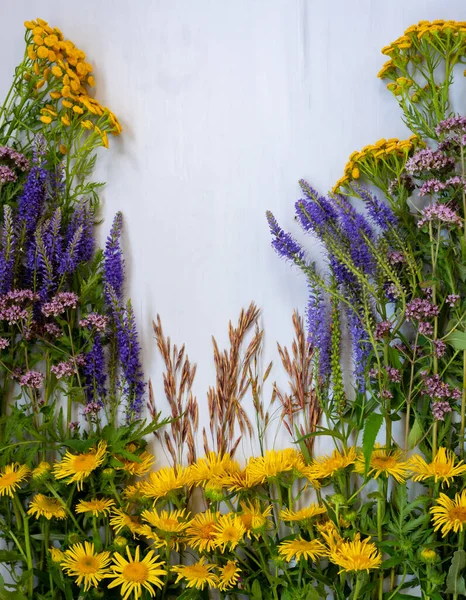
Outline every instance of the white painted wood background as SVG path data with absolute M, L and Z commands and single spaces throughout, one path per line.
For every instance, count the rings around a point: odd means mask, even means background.
M 100 158 L 98 178 L 108 181 L 103 194 L 105 223 L 101 228 L 102 240 L 115 211 L 123 210 L 125 221 L 124 241 L 128 270 L 127 289 L 133 299 L 142 338 L 146 373 L 152 377 L 162 407 L 161 365 L 153 339 L 151 320 L 160 312 L 166 332 L 178 343 L 186 342 L 191 359 L 199 364 L 195 388 L 201 407 L 201 421 L 206 422 L 205 392 L 213 379 L 211 334 L 223 345 L 226 341 L 227 322 L 253 299 L 262 307 L 262 322 L 266 329 L 265 360 L 275 360 L 274 379 L 284 381 L 275 344 L 292 340 L 291 315 L 294 308 L 305 309 L 306 281 L 273 253 L 264 214 L 270 208 L 284 228 L 297 231 L 292 208 L 299 195 L 297 180 L 303 176 L 324 193 L 339 176 L 350 152 L 382 137 L 406 136 L 397 105 L 376 75 L 385 58 L 379 50 L 420 19 L 466 19 L 465 0 L 108 0 L 71 2 L 59 0 L 2 0 L 0 13 L 2 25 L 0 76 L 0 97 L 6 93 L 14 68 L 23 54 L 23 20 L 40 17 L 49 21 L 86 52 L 95 69 L 98 98 L 119 116 L 125 131 Z M 308 239 L 308 248 L 317 259 L 320 251 Z

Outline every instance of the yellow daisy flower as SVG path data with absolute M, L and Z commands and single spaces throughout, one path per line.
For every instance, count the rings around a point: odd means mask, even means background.
M 220 547 L 224 551 L 226 547 L 233 550 L 240 543 L 246 534 L 246 530 L 241 519 L 238 515 L 230 513 L 230 514 L 221 515 L 218 520 L 215 530 L 215 543 L 216 547 Z
M 113 529 L 117 535 L 126 527 L 130 530 L 133 536 L 138 533 L 141 526 L 141 524 L 137 517 L 132 516 L 119 509 L 114 509 L 114 510 L 110 519 L 110 524 Z
M 246 530 L 246 534 L 250 537 L 251 532 L 256 537 L 262 532 L 268 528 L 269 524 L 268 518 L 272 512 L 272 506 L 268 505 L 265 509 L 262 508 L 259 500 L 255 499 L 248 504 L 244 502 L 240 502 L 241 509 L 241 513 L 238 515 Z
M 189 485 L 201 485 L 205 486 L 211 481 L 219 481 L 225 477 L 229 477 L 233 474 L 240 471 L 239 463 L 231 458 L 229 454 L 222 455 L 218 455 L 214 452 L 210 452 L 204 457 L 199 459 L 188 468 Z
M 273 479 L 285 473 L 292 473 L 297 471 L 301 474 L 305 466 L 302 455 L 296 450 L 292 448 L 282 450 L 275 450 L 267 451 L 264 456 L 254 457 L 250 459 L 246 467 L 246 476 L 252 481 L 255 486 L 263 483 L 269 479 Z
M 84 545 L 81 543 L 74 544 L 71 548 L 65 551 L 65 557 L 61 563 L 61 566 L 68 576 L 75 578 L 75 581 L 78 586 L 84 585 L 84 592 L 88 591 L 92 587 L 97 587 L 100 581 L 109 574 L 107 567 L 110 562 L 110 553 L 106 551 L 99 553 L 95 552 L 94 544 L 89 542 L 84 542 Z
M 205 551 L 210 552 L 215 548 L 215 542 L 216 526 L 220 513 L 216 512 L 206 511 L 206 512 L 197 514 L 189 523 L 189 525 L 186 530 L 186 540 L 190 547 L 201 552 Z
M 241 571 L 238 565 L 237 561 L 232 560 L 227 562 L 225 566 L 219 569 L 218 582 L 218 589 L 221 591 L 226 591 L 234 587 L 237 583 L 240 577 Z
M 329 560 L 341 568 L 339 573 L 345 571 L 350 572 L 365 571 L 369 572 L 370 569 L 376 569 L 380 567 L 382 561 L 382 557 L 375 544 L 368 538 L 361 540 L 358 533 L 353 540 L 340 540 L 337 546 L 329 553 Z
M 0 472 L 0 497 L 6 495 L 13 497 L 17 489 L 19 489 L 21 484 L 27 477 L 30 473 L 30 470 L 27 466 L 16 463 L 12 463 L 2 468 Z
M 30 503 L 29 507 L 28 514 L 33 515 L 37 518 L 43 516 L 50 521 L 52 518 L 61 519 L 65 519 L 67 515 L 66 511 L 62 504 L 54 497 L 48 497 L 42 494 L 36 494 Z
M 299 561 L 302 557 L 303 559 L 315 561 L 326 554 L 325 546 L 318 540 L 306 541 L 300 535 L 298 538 L 284 541 L 279 544 L 278 549 L 279 555 L 289 563 L 294 558 Z
M 160 513 L 155 510 L 146 510 L 142 512 L 142 519 L 146 521 L 151 525 L 160 531 L 166 534 L 177 534 L 186 530 L 189 526 L 185 509 L 181 510 L 171 511 L 162 510 Z
M 308 522 L 315 517 L 326 513 L 326 509 L 316 503 L 309 506 L 299 510 L 293 511 L 289 509 L 285 509 L 281 511 L 279 515 L 280 519 L 290 522 Z
M 456 493 L 454 500 L 442 493 L 440 495 L 436 502 L 436 505 L 429 510 L 433 515 L 432 519 L 434 526 L 434 531 L 441 529 L 442 536 L 445 537 L 451 530 L 456 533 L 464 531 L 466 526 L 466 489 L 460 493 Z
M 205 564 L 205 558 L 201 558 L 198 562 L 191 565 L 179 565 L 171 567 L 171 571 L 177 575 L 176 583 L 184 579 L 186 582 L 186 588 L 194 588 L 203 590 L 206 585 L 212 588 L 217 587 L 218 577 L 212 571 L 217 566 L 214 564 Z
M 93 516 L 107 515 L 115 504 L 114 500 L 110 499 L 93 499 L 88 501 L 80 500 L 74 509 L 77 514 L 91 512 Z
M 449 486 L 454 477 L 462 476 L 466 471 L 466 465 L 460 460 L 455 466 L 456 458 L 454 452 L 443 447 L 438 449 L 436 455 L 431 463 L 427 463 L 420 455 L 416 455 L 412 456 L 409 462 L 409 469 L 413 476 L 413 481 L 423 481 L 432 477 L 434 478 L 435 483 L 441 481 L 443 486 Z
M 189 483 L 189 479 L 187 470 L 183 468 L 176 469 L 172 467 L 166 467 L 150 474 L 147 481 L 141 484 L 141 491 L 144 496 L 156 500 L 172 493 L 181 491 Z
M 85 453 L 74 455 L 67 451 L 63 459 L 54 465 L 54 472 L 56 479 L 68 478 L 67 484 L 77 482 L 77 489 L 82 491 L 83 482 L 89 475 L 103 463 L 106 457 L 106 442 L 100 441 L 97 448 Z
M 391 476 L 400 483 L 405 481 L 407 475 L 408 463 L 400 460 L 402 456 L 402 451 L 398 449 L 387 450 L 377 445 L 371 455 L 368 475 L 376 479 L 381 475 L 387 476 Z M 365 462 L 363 457 L 359 457 L 355 465 L 355 472 L 363 474 L 365 471 Z
M 147 451 L 143 451 L 138 457 L 141 461 L 139 462 L 118 457 L 118 459 L 122 464 L 122 466 L 117 466 L 115 469 L 124 471 L 130 475 L 135 476 L 143 476 L 150 471 L 155 461 L 155 457 Z
M 305 475 L 312 479 L 325 479 L 328 477 L 333 477 L 337 472 L 355 464 L 357 457 L 356 449 L 352 447 L 346 452 L 341 452 L 337 450 L 334 450 L 331 456 L 324 456 L 314 460 L 306 469 Z
M 157 558 L 152 550 L 148 551 L 144 558 L 140 561 L 140 548 L 138 545 L 135 550 L 135 555 L 133 560 L 129 546 L 126 549 L 128 560 L 116 551 L 113 557 L 113 564 L 110 568 L 112 573 L 106 577 L 114 579 L 108 584 L 108 588 L 112 588 L 117 586 L 121 586 L 120 594 L 124 600 L 127 600 L 132 593 L 134 600 L 140 599 L 144 589 L 148 591 L 151 597 L 156 596 L 154 587 L 163 588 L 163 580 L 160 578 L 168 573 L 164 568 L 165 562 L 158 562 Z
M 329 551 L 335 551 L 342 539 L 340 534 L 336 526 L 333 521 L 329 520 L 322 523 L 317 523 L 316 527 L 326 544 Z

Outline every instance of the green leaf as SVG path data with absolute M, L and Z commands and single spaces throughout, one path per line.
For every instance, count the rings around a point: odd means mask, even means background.
M 424 435 L 424 431 L 422 426 L 418 418 L 416 417 L 408 437 L 408 445 L 410 449 L 415 448 Z
M 259 581 L 255 578 L 251 587 L 251 600 L 262 600 L 262 592 L 261 587 Z
M 466 586 L 465 581 L 461 574 L 466 566 L 466 552 L 463 550 L 458 550 L 454 553 L 452 561 L 446 580 L 446 593 L 458 595 L 466 595 Z
M 455 330 L 444 338 L 445 342 L 452 346 L 456 350 L 466 350 L 466 332 Z
M 378 413 L 371 413 L 366 421 L 363 434 L 363 440 L 362 447 L 365 460 L 365 474 L 368 473 L 370 460 L 377 436 L 383 422 L 383 416 Z

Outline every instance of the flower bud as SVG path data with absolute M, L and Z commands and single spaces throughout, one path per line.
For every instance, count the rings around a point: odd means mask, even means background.
M 114 540 L 114 544 L 117 550 L 123 550 L 128 544 L 128 540 L 123 536 L 117 536 Z
M 330 502 L 336 506 L 338 506 L 345 505 L 346 501 L 346 498 L 341 494 L 336 494 L 338 493 L 334 494 L 329 498 Z
M 104 469 L 103 469 L 101 473 L 104 480 L 112 480 L 115 478 L 116 472 L 112 467 L 108 467 Z

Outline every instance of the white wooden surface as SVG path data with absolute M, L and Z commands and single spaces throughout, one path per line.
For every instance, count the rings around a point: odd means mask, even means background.
M 111 216 L 118 210 L 124 211 L 128 282 L 142 334 L 146 372 L 153 378 L 161 407 L 161 366 L 152 336 L 151 319 L 160 312 L 166 330 L 178 343 L 185 342 L 198 370 L 195 389 L 202 407 L 201 418 L 206 421 L 205 392 L 213 377 L 210 334 L 224 344 L 228 323 L 252 298 L 263 308 L 262 320 L 266 330 L 266 358 L 275 360 L 275 379 L 283 379 L 275 347 L 276 341 L 287 342 L 291 340 L 291 315 L 294 308 L 303 309 L 306 301 L 306 282 L 272 252 L 264 212 L 270 208 L 284 227 L 297 232 L 292 206 L 299 195 L 297 180 L 303 176 L 323 192 L 340 176 L 347 157 L 353 150 L 382 137 L 405 136 L 397 105 L 376 75 L 385 58 L 379 49 L 397 37 L 406 27 L 421 19 L 465 19 L 463 0 L 164 0 L 82 0 L 78 3 L 55 0 L 3 0 L 1 8 L 2 31 L 0 73 L 0 96 L 5 95 L 13 70 L 23 53 L 23 20 L 40 16 L 59 28 L 83 50 L 95 66 L 98 97 L 119 115 L 125 132 L 101 157 L 98 177 L 108 182 L 103 194 L 105 223 L 101 235 L 109 229 Z M 316 258 L 320 251 L 309 242 L 308 247 Z

